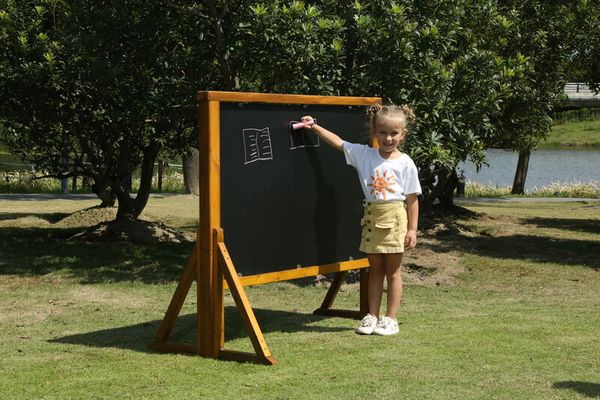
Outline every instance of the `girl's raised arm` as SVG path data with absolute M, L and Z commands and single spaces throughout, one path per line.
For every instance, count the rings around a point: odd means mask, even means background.
M 336 134 L 314 123 L 314 119 L 310 116 L 305 116 L 301 118 L 303 122 L 308 123 L 304 128 L 310 129 L 318 136 L 322 139 L 328 144 L 339 151 L 343 151 L 343 140 Z

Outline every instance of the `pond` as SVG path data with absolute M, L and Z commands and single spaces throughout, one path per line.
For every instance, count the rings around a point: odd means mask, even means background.
M 535 187 L 541 187 L 556 183 L 579 182 L 584 183 L 595 182 L 596 187 L 600 188 L 600 150 L 596 149 L 583 150 L 561 149 L 540 149 L 531 154 L 525 188 L 527 192 Z M 485 166 L 477 173 L 473 164 L 469 162 L 459 164 L 459 170 L 463 168 L 467 181 L 473 181 L 483 184 L 501 187 L 512 186 L 518 159 L 518 153 L 497 149 L 487 149 L 487 155 L 489 166 Z

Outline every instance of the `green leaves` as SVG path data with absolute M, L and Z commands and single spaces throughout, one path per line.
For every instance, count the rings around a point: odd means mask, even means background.
M 340 52 L 343 50 L 343 46 L 344 44 L 343 40 L 336 38 L 334 38 L 332 43 L 332 47 L 336 52 Z
M 226 31 L 230 38 L 236 37 L 236 41 L 231 53 L 231 64 L 236 67 L 235 73 L 241 89 L 252 91 L 292 93 L 335 93 L 335 80 L 339 79 L 343 65 L 344 48 L 343 33 L 343 21 L 332 14 L 325 14 L 322 8 L 317 5 L 308 5 L 300 1 L 275 1 L 260 5 L 261 11 L 256 13 L 257 5 L 250 6 L 253 21 L 245 21 L 244 9 L 237 17 L 242 21 L 236 25 L 238 29 Z
M 13 152 L 22 156 L 52 174 L 71 174 L 84 175 L 109 185 L 120 185 L 120 180 L 139 167 L 143 159 L 154 157 L 160 148 L 181 149 L 194 144 L 192 131 L 183 127 L 194 127 L 195 92 L 198 86 L 204 86 L 210 70 L 208 58 L 203 54 L 204 42 L 197 38 L 207 34 L 205 25 L 198 29 L 197 22 L 205 18 L 203 6 L 159 2 L 100 4 L 92 3 L 68 5 L 60 1 L 37 0 L 33 2 L 14 2 L 1 19 L 0 27 L 7 40 L 1 42 L 0 87 L 4 101 L 0 105 L 0 120 L 7 128 L 4 137 Z
M 105 4 L 38 0 L 30 2 L 6 1 L 0 4 L 0 88 L 11 100 L 0 106 L 0 120 L 7 120 L 6 131 L 21 132 L 17 146 L 53 150 L 59 156 L 40 156 L 39 160 L 57 168 L 66 136 L 71 150 L 113 175 L 137 166 L 150 143 L 174 152 L 190 143 L 194 127 L 195 91 L 201 89 L 367 96 L 382 96 L 385 102 L 413 105 L 418 117 L 405 146 L 420 167 L 427 193 L 433 193 L 437 182 L 464 159 L 482 164 L 486 145 L 515 149 L 535 146 L 548 130 L 548 110 L 560 100 L 565 60 L 570 56 L 586 67 L 590 81 L 599 82 L 600 13 L 590 0 L 569 3 L 507 0 L 371 1 L 210 0 L 195 3 L 154 1 Z M 571 53 L 575 38 L 579 47 Z M 35 108 L 36 121 L 30 120 Z
M 265 16 L 268 12 L 267 6 L 263 4 L 256 4 L 258 5 L 248 7 L 250 8 L 250 9 L 254 14 L 254 16 L 259 17 Z M 250 24 L 247 25 L 250 26 Z

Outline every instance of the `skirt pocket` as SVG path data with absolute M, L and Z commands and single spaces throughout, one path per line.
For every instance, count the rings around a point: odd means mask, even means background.
M 374 221 L 374 234 L 376 242 L 385 245 L 391 242 L 397 242 L 399 230 L 399 218 L 382 218 Z
M 363 225 L 361 243 L 361 250 L 368 253 L 395 253 L 404 251 L 403 243 L 406 232 L 406 219 L 404 207 L 403 203 L 388 203 L 383 205 L 378 204 L 370 209 L 366 210 L 365 215 L 360 225 Z
M 396 227 L 398 223 L 396 222 L 398 221 L 383 221 L 379 222 L 375 222 L 375 226 L 376 228 L 385 229 L 390 229 Z

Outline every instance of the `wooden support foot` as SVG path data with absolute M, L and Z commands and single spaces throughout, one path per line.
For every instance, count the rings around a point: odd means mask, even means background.
M 355 310 L 333 309 L 331 308 L 336 297 L 347 275 L 348 271 L 343 271 L 336 273 L 329 289 L 324 299 L 320 308 L 317 309 L 312 313 L 327 316 L 335 316 L 347 318 L 360 319 L 368 312 L 368 273 L 365 273 L 365 269 L 360 269 L 360 310 Z

